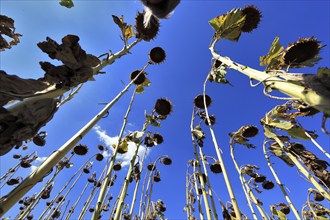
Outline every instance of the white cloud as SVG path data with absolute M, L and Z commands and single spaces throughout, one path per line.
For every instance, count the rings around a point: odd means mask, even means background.
M 32 164 L 33 164 L 30 168 L 31 173 L 43 162 L 48 158 L 46 157 L 38 157 L 37 159 L 32 162 Z
M 103 152 L 103 156 L 106 157 L 110 157 L 112 154 L 114 150 L 112 146 L 112 144 L 117 144 L 118 142 L 118 136 L 112 137 L 108 136 L 105 130 L 102 130 L 100 126 L 97 125 L 93 127 L 94 130 L 98 136 L 99 140 L 104 143 L 108 147 L 111 152 L 105 151 Z M 132 142 L 128 142 L 128 152 L 124 154 L 117 154 L 117 158 L 116 156 L 117 161 L 122 161 L 122 166 L 126 166 L 129 165 L 130 161 L 134 154 L 136 149 L 136 144 Z M 138 151 L 138 155 L 142 160 L 146 147 L 142 145 L 141 144 Z M 150 149 L 148 149 L 146 157 L 150 152 Z

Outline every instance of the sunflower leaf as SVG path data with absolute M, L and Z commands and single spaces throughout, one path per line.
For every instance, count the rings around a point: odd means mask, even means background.
M 245 17 L 240 9 L 234 9 L 224 15 L 218 16 L 209 21 L 210 26 L 216 31 L 215 37 L 218 39 L 222 38 L 227 39 L 233 41 L 238 41 L 239 38 L 241 34 L 241 29 L 244 24 L 245 20 Z
M 267 66 L 267 70 L 273 69 L 277 69 L 280 63 L 280 55 L 281 53 L 284 49 L 284 47 L 280 45 L 279 41 L 279 37 L 276 37 L 272 43 L 272 44 L 266 56 L 261 56 L 260 59 L 260 66 Z

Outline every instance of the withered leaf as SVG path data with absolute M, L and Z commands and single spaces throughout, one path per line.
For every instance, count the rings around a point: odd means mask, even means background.
M 23 36 L 22 35 L 17 33 L 15 33 L 14 20 L 11 18 L 4 15 L 0 15 L 0 51 L 4 51 L 5 49 L 9 49 L 12 47 L 10 46 L 16 45 L 20 42 L 19 37 Z M 12 40 L 8 42 L 2 35 L 6 35 L 7 37 L 12 38 Z

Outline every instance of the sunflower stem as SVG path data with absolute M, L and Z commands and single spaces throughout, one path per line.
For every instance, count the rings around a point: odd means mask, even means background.
M 293 162 L 296 165 L 299 172 L 303 174 L 314 186 L 329 202 L 330 200 L 330 195 L 316 180 L 313 175 L 311 175 L 309 171 L 303 167 L 303 165 L 299 162 L 295 156 L 294 156 L 289 152 L 285 151 L 285 147 L 282 141 L 276 136 L 273 138 L 281 148 Z
M 216 53 L 214 49 L 215 45 L 219 40 L 215 39 L 209 48 L 212 54 L 213 58 L 220 61 L 229 68 L 237 71 L 247 76 L 251 79 L 253 79 L 264 83 L 265 87 L 278 90 L 283 93 L 293 98 L 301 99 L 305 103 L 326 114 L 326 115 L 330 115 L 330 98 L 317 94 L 314 90 L 310 89 L 306 89 L 306 87 L 293 83 L 288 80 L 284 80 L 276 76 L 270 77 L 270 75 L 263 71 L 261 71 L 245 66 L 233 61 L 227 57 L 223 57 Z
M 194 165 L 194 170 L 196 165 L 198 169 L 197 176 L 199 181 L 202 188 L 202 192 L 205 208 L 207 219 L 212 219 L 212 214 L 211 209 L 209 203 L 208 197 L 205 186 L 205 182 L 202 174 L 203 174 L 201 169 L 200 160 L 202 160 L 202 158 L 199 158 L 197 149 L 196 142 L 195 138 L 193 134 L 194 127 L 193 127 L 195 116 L 196 108 L 195 106 L 192 113 L 192 117 L 190 126 L 191 132 L 192 142 L 194 149 L 194 153 L 196 161 Z M 197 190 L 196 193 L 198 196 L 198 190 L 196 189 Z M 196 181 L 195 180 L 195 185 L 197 185 Z M 195 175 L 196 175 L 195 171 L 194 174 Z
M 126 198 L 126 195 L 129 183 L 129 180 L 132 174 L 134 165 L 135 165 L 135 161 L 138 153 L 139 148 L 142 143 L 142 139 L 136 146 L 136 149 L 132 158 L 130 162 L 129 170 L 128 171 L 121 189 L 120 197 L 119 197 L 115 215 L 114 220 L 119 220 L 121 216 L 125 198 Z M 150 122 L 149 120 L 146 120 L 141 131 L 144 134 Z
M 209 128 L 212 138 L 212 139 L 215 149 L 223 174 L 225 182 L 230 198 L 237 220 L 240 220 L 241 218 L 241 213 L 238 206 L 234 193 L 233 189 L 231 185 L 227 171 L 223 161 L 219 146 L 215 135 L 213 130 L 211 121 L 209 115 L 207 106 L 206 101 L 206 86 L 209 76 L 207 75 L 203 85 L 203 97 L 205 109 L 206 117 L 208 122 Z
M 297 220 L 301 220 L 299 213 L 292 202 L 284 187 L 284 184 L 282 184 L 276 172 L 273 167 L 271 162 L 270 159 L 269 155 L 267 154 L 266 147 L 266 141 L 264 141 L 263 146 L 263 151 L 265 158 L 267 161 L 268 166 L 270 169 L 276 181 L 276 182 L 280 188 L 284 196 Z
M 96 123 L 102 119 L 102 118 L 108 111 L 128 90 L 134 81 L 133 79 L 114 99 L 110 102 L 79 131 L 73 136 L 63 145 L 57 150 L 53 153 L 37 168 L 15 188 L 11 192 L 7 194 L 6 199 L 0 201 L 0 217 L 4 215 L 13 205 L 31 189 L 38 183 L 38 181 L 46 175 L 70 150 L 91 130 Z

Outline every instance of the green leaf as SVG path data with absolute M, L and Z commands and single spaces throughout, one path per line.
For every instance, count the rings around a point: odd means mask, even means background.
M 279 44 L 279 37 L 276 37 L 272 43 L 272 44 L 266 56 L 261 56 L 260 59 L 260 66 L 267 66 L 267 70 L 272 69 L 277 69 L 277 67 L 280 63 L 280 54 L 284 49 L 284 47 Z
M 305 140 L 310 140 L 309 137 L 306 136 L 305 131 L 302 127 L 294 127 L 288 130 L 287 131 L 289 135 L 293 138 Z
M 325 216 L 316 216 L 316 220 L 330 220 Z
M 227 39 L 233 41 L 238 41 L 239 38 L 241 34 L 241 29 L 244 24 L 245 20 L 245 14 L 244 16 L 241 10 L 242 9 L 234 9 L 224 15 L 218 16 L 209 21 L 209 23 L 216 32 L 215 36 L 216 36 L 217 39 L 222 38 Z
M 74 6 L 74 2 L 73 4 L 72 0 L 61 0 L 59 3 L 60 5 L 65 7 L 68 8 L 72 8 Z
M 274 119 L 276 120 L 270 120 L 267 124 L 267 125 L 278 128 L 284 130 L 288 130 L 294 127 L 296 125 L 291 122 L 282 120 Z

